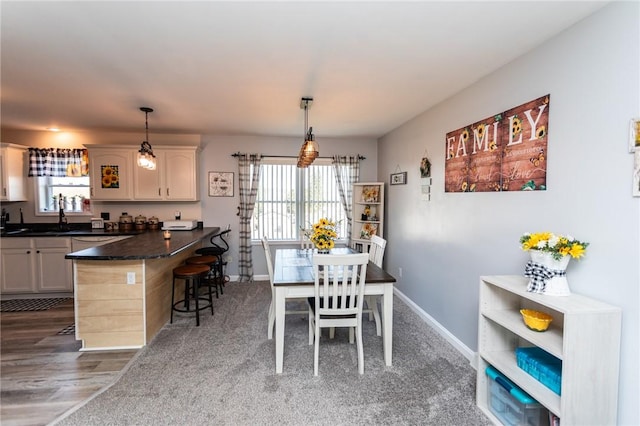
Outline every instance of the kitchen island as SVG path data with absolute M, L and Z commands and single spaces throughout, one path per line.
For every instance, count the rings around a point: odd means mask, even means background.
M 138 348 L 145 346 L 170 319 L 171 307 L 172 270 L 191 256 L 213 235 L 219 232 L 218 226 L 188 231 L 173 231 L 169 240 L 164 240 L 162 232 L 148 232 L 105 245 L 69 253 L 65 258 L 73 260 L 76 338 L 82 341 L 82 350 L 96 350 Z M 177 288 L 176 295 L 183 293 L 183 289 Z

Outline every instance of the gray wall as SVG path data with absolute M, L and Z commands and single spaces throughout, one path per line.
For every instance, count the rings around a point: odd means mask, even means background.
M 379 141 L 378 179 L 386 179 L 398 166 L 408 173 L 408 185 L 387 187 L 386 231 L 388 242 L 384 266 L 397 277 L 401 267 L 404 275 L 396 287 L 470 350 L 477 351 L 478 284 L 480 275 L 522 274 L 528 255 L 520 250 L 518 240 L 523 232 L 551 231 L 570 234 L 591 243 L 584 260 L 570 262 L 568 276 L 572 290 L 621 307 L 623 311 L 623 325 L 618 424 L 640 425 L 638 383 L 640 251 L 640 198 L 631 197 L 633 155 L 628 152 L 629 119 L 640 116 L 639 57 L 640 3 L 613 3 L 556 37 L 391 132 Z M 551 93 L 549 122 L 547 192 L 468 193 L 444 193 L 445 133 Z M 419 159 L 426 149 L 432 161 L 433 187 L 431 201 L 421 201 L 419 182 Z

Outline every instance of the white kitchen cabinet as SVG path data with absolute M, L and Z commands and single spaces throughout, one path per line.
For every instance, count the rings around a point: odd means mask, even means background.
M 65 255 L 69 253 L 71 248 L 70 238 L 66 237 L 26 238 L 4 238 L 0 252 L 2 261 L 1 288 L 3 294 L 72 292 L 72 264 L 70 260 L 65 259 Z
M 19 145 L 2 143 L 0 146 L 0 201 L 27 201 L 26 185 L 27 167 L 26 169 L 27 159 L 27 148 Z
M 155 171 L 142 168 L 137 165 L 137 148 L 132 146 L 122 146 L 88 145 L 91 181 L 91 199 L 98 201 L 199 201 L 197 146 L 158 146 L 153 149 L 157 164 Z M 115 171 L 117 167 L 117 188 L 104 173 L 108 171 L 112 177 Z
M 88 146 L 91 189 L 91 199 L 98 201 L 130 201 L 133 196 L 133 190 L 132 186 L 133 178 L 132 172 L 134 157 L 134 149 L 130 147 L 95 148 Z
M 199 201 L 198 174 L 196 147 L 159 147 L 154 149 L 157 165 L 155 170 L 148 170 L 134 165 L 134 179 L 133 184 L 135 201 Z
M 33 238 L 33 245 L 35 249 L 36 262 L 35 263 L 35 275 L 36 287 L 39 293 L 54 292 L 73 292 L 72 269 L 72 262 L 64 258 L 71 250 L 70 238 L 66 237 L 49 237 L 47 238 Z
M 0 287 L 3 294 L 16 293 L 36 293 L 35 278 L 35 258 L 30 238 L 3 238 L 0 250 L 0 255 L 2 270 L 0 273 Z
M 384 182 L 365 182 L 353 184 L 352 206 L 351 247 L 366 253 L 369 249 L 370 242 L 370 238 L 373 234 L 383 237 L 384 225 Z
M 477 405 L 497 424 L 501 423 L 490 411 L 487 399 L 487 376 L 484 372 L 488 364 L 493 366 L 558 417 L 563 426 L 580 425 L 616 425 L 618 394 L 619 360 L 621 324 L 621 309 L 581 295 L 573 294 L 566 297 L 548 296 L 526 291 L 528 279 L 520 276 L 482 276 L 480 280 L 477 383 Z M 562 374 L 560 396 L 518 367 L 515 351 L 516 347 L 533 347 L 539 347 L 562 361 Z M 519 312 L 521 308 L 533 309 L 550 314 L 554 318 L 547 332 L 539 332 L 527 329 Z

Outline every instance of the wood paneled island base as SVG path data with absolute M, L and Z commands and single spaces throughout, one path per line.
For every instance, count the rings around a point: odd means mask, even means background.
M 144 234 L 122 241 L 69 254 L 68 258 L 74 259 L 74 274 L 76 338 L 82 340 L 82 351 L 95 350 L 138 348 L 146 345 L 170 319 L 171 307 L 172 270 L 183 263 L 187 257 L 193 256 L 204 240 L 217 232 L 219 228 L 206 228 L 201 230 L 174 232 L 171 240 L 162 240 L 161 233 Z M 181 282 L 176 288 L 176 297 L 180 298 L 185 289 Z

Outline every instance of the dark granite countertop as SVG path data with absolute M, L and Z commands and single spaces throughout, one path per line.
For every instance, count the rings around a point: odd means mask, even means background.
M 61 229 L 57 223 L 26 223 L 22 224 L 7 224 L 6 228 L 0 233 L 0 237 L 9 237 L 13 238 L 20 237 L 35 237 L 94 236 L 109 236 L 132 235 L 138 235 L 148 231 L 138 231 L 134 230 L 126 232 L 124 231 L 107 231 L 102 228 L 96 229 L 92 229 L 90 223 L 74 223 L 64 225 L 64 229 Z
M 165 241 L 162 231 L 146 231 L 124 240 L 67 254 L 65 259 L 82 260 L 126 260 L 153 259 L 171 257 L 204 239 L 209 238 L 220 231 L 220 227 L 208 227 L 201 229 L 196 229 L 189 231 L 171 231 L 171 239 Z M 107 235 L 130 235 L 128 234 L 117 234 L 113 232 Z M 106 235 L 104 234 L 89 234 L 91 235 Z
M 131 231 L 127 232 L 123 231 L 106 231 L 102 229 L 97 229 L 93 230 L 89 229 L 75 230 L 64 231 L 58 230 L 35 230 L 24 228 L 1 233 L 0 236 L 4 238 L 31 237 L 57 237 L 94 236 L 116 236 L 131 235 L 129 236 L 138 235 L 148 232 L 162 232 L 160 231 Z

